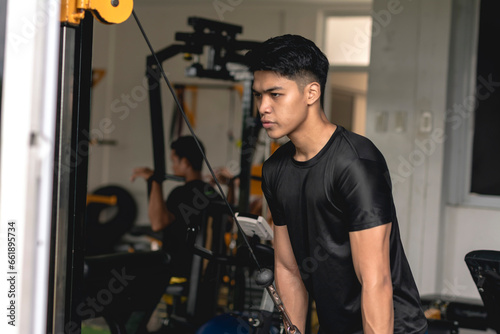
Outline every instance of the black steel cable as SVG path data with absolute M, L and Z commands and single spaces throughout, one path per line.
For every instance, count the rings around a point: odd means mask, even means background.
M 176 104 L 182 115 L 191 133 L 194 138 L 206 164 L 219 190 L 224 201 L 228 208 L 230 213 L 240 232 L 259 271 L 261 271 L 261 267 L 246 236 L 241 226 L 238 221 L 232 208 L 228 201 L 226 196 L 213 170 L 210 163 L 207 158 L 195 133 L 179 101 L 171 84 L 166 75 L 160 62 L 157 57 L 155 52 L 144 29 L 143 28 L 141 23 L 134 10 L 133 9 L 132 13 L 137 24 L 156 62 L 159 67 L 161 73 L 174 99 Z

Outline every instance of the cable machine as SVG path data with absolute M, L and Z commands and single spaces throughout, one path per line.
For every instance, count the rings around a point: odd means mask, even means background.
M 92 83 L 93 24 L 95 19 L 104 24 L 116 24 L 126 21 L 133 11 L 133 1 L 106 0 L 87 2 L 68 0 L 61 3 L 60 45 L 54 164 L 53 198 L 50 258 L 49 281 L 47 304 L 47 332 L 78 333 L 87 305 L 85 299 L 84 282 L 86 273 L 85 248 L 85 222 L 87 187 L 91 89 Z M 191 76 L 233 81 L 243 81 L 244 88 L 242 104 L 243 108 L 243 125 L 240 181 L 241 187 L 239 204 L 240 210 L 247 211 L 249 198 L 251 163 L 261 121 L 253 115 L 252 80 L 247 71 L 240 68 L 244 57 L 239 52 L 249 49 L 258 42 L 236 40 L 236 35 L 242 32 L 243 27 L 192 17 L 187 21 L 194 29 L 194 33 L 176 33 L 176 39 L 185 43 L 170 46 L 155 54 L 162 62 L 182 52 L 187 57 L 197 58 L 208 50 L 206 67 L 195 61 L 185 72 Z M 160 91 L 160 70 L 151 55 L 147 60 L 147 74 L 149 87 L 155 170 L 165 175 L 164 137 Z
M 116 0 L 86 1 L 67 0 L 61 2 L 60 20 L 61 24 L 60 31 L 59 76 L 56 121 L 56 138 L 55 143 L 52 221 L 50 259 L 49 282 L 47 304 L 47 333 L 75 333 L 80 331 L 82 314 L 82 304 L 85 308 L 83 288 L 84 274 L 84 246 L 88 164 L 90 110 L 91 106 L 93 25 L 95 19 L 104 24 L 118 24 L 123 22 L 131 15 L 133 8 L 133 0 Z
M 188 17 L 188 25 L 193 27 L 194 32 L 190 33 L 180 32 L 175 33 L 175 40 L 183 43 L 173 44 L 155 53 L 158 60 L 162 63 L 179 54 L 183 54 L 185 59 L 193 59 L 193 64 L 186 69 L 186 76 L 231 81 L 243 81 L 242 116 L 242 142 L 240 162 L 240 193 L 238 206 L 240 211 L 247 212 L 249 207 L 249 202 L 252 159 L 259 132 L 262 126 L 259 119 L 253 112 L 253 100 L 251 88 L 252 82 L 252 77 L 245 68 L 241 67 L 243 60 L 242 51 L 250 49 L 259 43 L 254 41 L 241 41 L 236 39 L 236 35 L 242 33 L 242 27 L 236 25 L 195 17 Z M 147 58 L 146 73 L 148 78 L 154 160 L 154 168 L 158 175 L 166 175 L 165 158 L 165 151 L 161 95 L 161 75 L 155 57 L 152 55 Z M 206 54 L 206 65 L 201 64 L 199 60 L 201 54 Z

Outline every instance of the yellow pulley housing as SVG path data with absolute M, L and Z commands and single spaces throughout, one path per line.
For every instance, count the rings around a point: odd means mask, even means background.
M 79 25 L 81 20 L 84 18 L 86 11 L 90 11 L 101 23 L 110 24 L 118 24 L 127 20 L 131 15 L 133 8 L 133 0 L 61 0 L 61 21 L 73 25 Z

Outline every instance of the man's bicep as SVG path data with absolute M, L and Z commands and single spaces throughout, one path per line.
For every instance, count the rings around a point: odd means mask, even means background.
M 390 234 L 393 223 L 388 223 L 371 228 L 359 231 L 349 233 L 353 263 L 358 278 L 362 284 L 367 282 L 371 283 L 375 283 L 382 279 L 387 279 L 388 274 L 390 278 Z

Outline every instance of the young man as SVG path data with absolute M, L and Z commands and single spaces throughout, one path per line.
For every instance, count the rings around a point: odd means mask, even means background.
M 202 211 L 209 206 L 211 202 L 217 200 L 222 201 L 221 197 L 210 185 L 203 181 L 201 172 L 203 161 L 203 157 L 196 143 L 195 139 L 191 136 L 185 136 L 179 138 L 171 144 L 171 160 L 174 175 L 184 178 L 186 183 L 173 189 L 165 203 L 161 184 L 164 178 L 155 175 L 154 171 L 146 167 L 135 168 L 131 177 L 132 181 L 140 177 L 150 182 L 150 189 L 148 213 L 153 231 L 163 231 L 163 249 L 171 254 L 176 276 L 188 277 L 192 261 L 192 253 L 186 243 L 187 226 L 192 224 L 201 225 Z
M 289 137 L 290 141 L 278 149 L 263 165 L 263 190 L 270 207 L 274 222 L 275 270 L 275 284 L 294 325 L 304 334 L 309 295 L 315 301 L 321 334 L 376 333 L 426 333 L 427 321 L 421 308 L 419 294 L 402 247 L 391 190 L 390 176 L 384 158 L 377 148 L 367 139 L 329 122 L 323 110 L 322 103 L 329 64 L 328 60 L 313 42 L 297 35 L 283 35 L 268 40 L 246 54 L 249 69 L 254 73 L 253 90 L 263 126 L 271 138 Z

